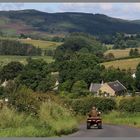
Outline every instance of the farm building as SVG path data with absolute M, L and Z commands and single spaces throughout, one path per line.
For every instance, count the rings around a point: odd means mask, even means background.
M 125 95 L 125 94 L 127 91 L 126 87 L 117 80 L 115 81 L 106 83 L 102 84 L 104 83 L 100 84 L 96 84 L 92 83 L 91 82 L 90 89 L 89 88 L 90 92 L 96 93 L 97 96 L 101 95 L 108 96 L 118 96 Z

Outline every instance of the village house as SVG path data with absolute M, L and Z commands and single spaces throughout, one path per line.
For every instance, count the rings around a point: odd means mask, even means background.
M 95 83 L 91 83 L 89 90 L 91 92 L 95 93 L 96 96 L 122 96 L 126 94 L 127 92 L 127 91 L 126 87 L 117 80 L 116 81 L 104 83 L 99 84 L 97 83 L 93 84 Z
M 8 81 L 6 79 L 1 85 L 2 87 L 6 87 L 8 85 Z
M 55 83 L 55 85 L 53 89 L 55 91 L 59 90 L 58 89 L 59 83 L 58 79 Z

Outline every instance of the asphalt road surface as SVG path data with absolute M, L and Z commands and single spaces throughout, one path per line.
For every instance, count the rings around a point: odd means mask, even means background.
M 113 125 L 109 125 L 103 124 L 103 128 L 102 129 L 98 129 L 94 127 L 93 127 L 90 129 L 86 129 L 86 124 L 81 125 L 79 127 L 79 131 L 77 131 L 77 132 L 70 135 L 68 136 L 71 137 L 140 137 L 140 129 L 136 128 L 134 128 L 127 126 Z

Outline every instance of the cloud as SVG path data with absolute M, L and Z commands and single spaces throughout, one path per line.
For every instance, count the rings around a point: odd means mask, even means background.
M 0 3 L 0 10 L 4 11 L 13 10 L 20 10 L 24 7 L 24 3 Z
M 99 3 L 99 5 L 100 9 L 105 10 L 112 10 L 113 6 L 113 4 L 111 3 Z

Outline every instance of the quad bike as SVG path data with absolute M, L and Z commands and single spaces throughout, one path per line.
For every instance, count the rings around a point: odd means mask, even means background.
M 102 129 L 102 121 L 101 117 L 97 116 L 98 117 L 94 117 L 88 116 L 87 121 L 87 129 L 90 129 L 92 127 L 90 126 L 95 126 L 99 129 Z

